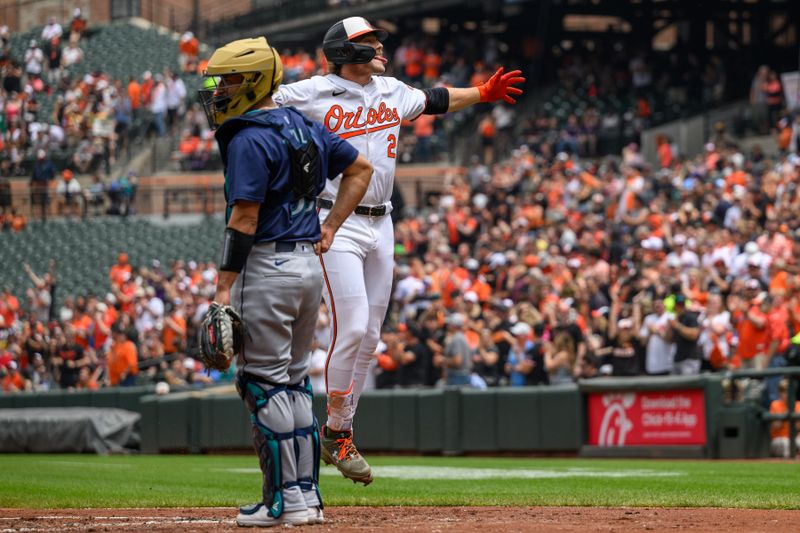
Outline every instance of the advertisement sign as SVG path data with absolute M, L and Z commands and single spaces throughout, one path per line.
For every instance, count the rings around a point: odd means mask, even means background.
M 702 389 L 689 389 L 685 390 L 634 392 L 593 393 L 588 395 L 588 417 L 589 427 L 588 444 L 596 446 L 645 446 L 704 445 L 706 441 L 706 430 L 704 393 Z

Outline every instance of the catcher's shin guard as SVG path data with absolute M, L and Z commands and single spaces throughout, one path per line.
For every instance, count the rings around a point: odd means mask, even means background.
M 295 447 L 294 417 L 291 399 L 286 387 L 281 385 L 272 385 L 257 381 L 240 372 L 236 381 L 236 387 L 251 414 L 252 431 L 254 447 L 258 455 L 263 477 L 263 504 L 269 508 L 268 514 L 276 519 L 285 511 L 306 510 L 307 506 L 298 480 Z
M 294 416 L 295 428 L 295 449 L 297 453 L 297 471 L 299 484 L 306 502 L 309 508 L 316 507 L 323 508 L 322 498 L 319 491 L 319 477 L 320 447 L 319 426 L 313 412 L 313 394 L 309 378 L 307 377 L 299 384 L 289 386 Z

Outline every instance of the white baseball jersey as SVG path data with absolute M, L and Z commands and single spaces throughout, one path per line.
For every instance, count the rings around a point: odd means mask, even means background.
M 320 122 L 330 131 L 345 139 L 373 164 L 374 172 L 369 187 L 361 202 L 362 206 L 388 204 L 391 197 L 395 172 L 397 147 L 401 121 L 407 119 L 412 120 L 421 114 L 426 104 L 425 93 L 391 77 L 374 76 L 366 87 L 333 74 L 317 76 L 291 84 L 280 86 L 273 96 L 275 103 L 284 106 L 293 106 L 310 119 Z M 328 180 L 324 191 L 320 197 L 332 200 L 336 198 L 340 179 Z

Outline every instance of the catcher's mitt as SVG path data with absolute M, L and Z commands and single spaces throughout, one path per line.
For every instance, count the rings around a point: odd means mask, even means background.
M 206 369 L 215 369 L 221 371 L 227 370 L 241 349 L 243 344 L 246 331 L 245 324 L 237 312 L 230 306 L 212 303 L 205 314 L 199 333 L 199 356 Z

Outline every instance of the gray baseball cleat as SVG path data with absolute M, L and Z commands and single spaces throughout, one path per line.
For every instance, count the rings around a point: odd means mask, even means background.
M 236 522 L 238 526 L 245 527 L 272 527 L 282 525 L 304 525 L 309 523 L 309 511 L 306 509 L 291 511 L 285 511 L 277 518 L 272 517 L 269 513 L 269 508 L 261 502 L 256 504 L 240 507 Z
M 318 505 L 314 507 L 308 507 L 308 524 L 321 524 L 325 522 L 323 511 Z
M 372 482 L 371 468 L 355 447 L 352 440 L 352 431 L 333 432 L 324 426 L 321 435 L 321 458 L 327 465 L 333 465 L 341 472 L 344 477 L 351 479 L 354 483 L 359 482 L 364 483 L 365 486 Z

